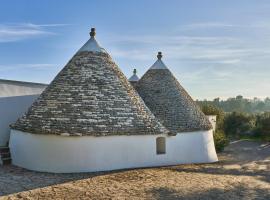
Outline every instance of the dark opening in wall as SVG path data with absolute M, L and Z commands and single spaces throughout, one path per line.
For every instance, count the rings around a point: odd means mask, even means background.
M 158 137 L 156 140 L 156 153 L 159 154 L 165 154 L 166 152 L 166 141 L 165 137 Z

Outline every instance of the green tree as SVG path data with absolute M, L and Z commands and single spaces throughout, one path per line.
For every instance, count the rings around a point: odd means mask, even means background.
M 256 125 L 256 130 L 257 134 L 263 138 L 265 140 L 270 141 L 270 112 L 267 112 L 257 116 Z
M 229 141 L 223 131 L 219 130 L 215 132 L 213 136 L 214 136 L 214 140 L 216 151 L 219 152 L 223 151 L 225 147 L 229 144 Z
M 233 135 L 238 136 L 245 133 L 253 130 L 254 129 L 256 120 L 254 116 L 253 115 L 249 115 L 245 113 L 239 112 L 233 112 L 233 113 L 226 115 L 225 119 L 224 120 L 224 130 L 227 135 Z
M 210 104 L 216 106 L 220 108 L 225 112 L 238 112 L 255 113 L 270 112 L 270 98 L 268 98 L 268 97 L 263 100 L 259 99 L 260 98 L 254 97 L 253 99 L 249 99 L 245 98 L 241 95 L 238 95 L 238 96 L 231 98 L 226 99 L 228 100 L 221 100 L 220 98 L 216 98 L 211 101 L 210 100 L 196 101 L 200 104 Z

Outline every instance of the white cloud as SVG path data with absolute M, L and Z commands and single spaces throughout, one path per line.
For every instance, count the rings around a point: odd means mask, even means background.
M 249 47 L 243 45 L 244 42 L 237 38 L 227 37 L 205 37 L 181 36 L 176 36 L 167 37 L 165 41 L 163 36 L 134 36 L 124 37 L 114 41 L 115 44 L 111 45 L 119 47 L 112 49 L 112 54 L 117 57 L 125 58 L 135 60 L 139 60 L 143 61 L 151 59 L 154 56 L 153 51 L 153 47 L 158 51 L 163 51 L 164 58 L 182 60 L 193 62 L 205 62 L 225 64 L 233 64 L 240 63 L 242 59 L 246 58 L 252 55 L 262 56 L 269 52 L 269 50 L 263 48 Z M 137 42 L 137 46 L 130 45 Z
M 33 64 L 14 64 L 4 65 L 0 65 L 0 71 L 9 71 L 14 70 L 31 69 L 45 69 L 49 67 L 53 67 L 57 65 L 56 64 L 52 64 L 40 63 L 33 63 L 35 64 L 31 63 Z
M 164 36 L 160 35 L 122 35 L 121 37 L 117 36 L 111 36 L 110 40 L 112 44 L 113 43 L 117 43 L 121 45 L 122 44 L 123 45 L 127 43 L 135 43 L 138 45 L 148 45 L 152 44 L 156 45 L 163 44 L 175 44 L 173 45 L 182 44 L 180 45 L 187 44 L 201 44 L 210 45 L 217 44 L 221 43 L 234 42 L 239 39 L 237 39 L 232 37 L 223 37 L 199 36 L 179 35 L 168 35 Z
M 116 36 L 109 40 L 113 42 L 108 46 L 113 46 L 112 52 L 112 56 L 124 61 L 124 66 L 130 66 L 130 62 L 142 72 L 146 70 L 155 61 L 157 51 L 162 51 L 164 56 L 164 61 L 181 83 L 191 94 L 200 98 L 207 98 L 235 96 L 239 94 L 246 96 L 269 96 L 266 91 L 270 90 L 269 81 L 270 43 L 270 23 L 264 23 L 245 25 L 214 23 L 193 24 L 189 26 L 190 30 L 186 31 L 177 30 L 170 33 L 155 33 L 147 35 L 128 35 Z M 200 30 L 206 27 L 209 29 Z M 130 71 L 126 72 L 130 75 Z
M 39 24 L 25 23 L 21 23 L 19 24 L 0 24 L 0 42 L 12 42 L 35 37 L 47 35 L 51 35 L 56 34 L 53 32 L 48 30 L 49 27 L 54 27 L 65 26 L 69 24 Z
M 246 24 L 232 24 L 220 22 L 211 22 L 195 23 L 184 25 L 180 27 L 180 30 L 185 31 L 200 29 L 251 29 L 256 28 L 265 29 L 269 29 L 270 27 L 270 23 L 268 22 L 263 21 L 259 22 Z
M 45 27 L 54 27 L 67 26 L 72 24 L 60 24 L 62 23 L 56 24 L 38 24 L 28 23 L 24 23 L 20 25 L 25 26 L 38 28 Z
M 207 22 L 203 23 L 195 23 L 181 26 L 181 29 L 188 30 L 196 29 L 207 28 L 226 28 L 239 27 L 239 25 L 230 24 L 217 22 Z
M 226 36 L 217 34 L 212 36 L 210 30 L 208 36 L 201 36 L 199 32 L 195 31 L 197 34 L 183 35 L 182 34 L 166 35 L 159 34 L 153 35 L 133 35 L 111 36 L 110 41 L 114 47 L 111 52 L 113 56 L 132 61 L 145 61 L 154 59 L 155 53 L 158 51 L 162 51 L 164 55 L 164 59 L 183 61 L 197 64 L 201 63 L 218 64 L 215 66 L 224 65 L 230 66 L 246 64 L 250 62 L 254 63 L 260 60 L 270 60 L 270 32 L 269 36 L 261 35 L 261 30 L 252 35 L 246 35 L 245 31 L 235 34 L 226 35 Z M 204 23 L 195 26 L 202 26 L 206 25 L 210 27 L 232 27 L 236 25 L 217 23 Z M 266 27 L 267 23 L 263 24 L 259 23 L 255 26 Z M 267 33 L 267 30 L 263 31 Z

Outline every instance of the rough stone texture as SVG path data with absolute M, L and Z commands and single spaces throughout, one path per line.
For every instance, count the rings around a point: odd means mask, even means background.
M 165 69 L 149 69 L 138 82 L 135 86 L 136 89 L 148 107 L 165 127 L 169 129 L 173 133 L 185 132 L 201 130 L 208 130 L 212 128 L 209 121 L 189 95 L 172 74 L 169 69 L 163 68 Z
M 177 200 L 247 200 L 270 199 L 270 145 L 264 146 L 259 143 L 244 141 L 240 141 L 229 146 L 219 157 L 220 162 L 214 164 L 182 165 L 168 167 L 126 170 L 109 172 L 66 174 L 43 173 L 30 171 L 12 166 L 0 166 L 0 195 L 2 200 L 23 199 L 91 199 L 95 200 L 106 199 L 130 199 Z
M 61 71 L 24 116 L 11 126 L 14 130 L 15 129 L 36 134 L 52 134 L 78 136 L 85 135 L 97 136 L 114 135 L 139 135 L 169 133 L 169 131 L 159 122 L 145 105 L 137 93 L 120 70 L 107 53 L 97 52 L 88 52 L 78 52 Z
M 135 88 L 137 87 L 137 85 L 138 81 L 129 81 L 131 85 Z

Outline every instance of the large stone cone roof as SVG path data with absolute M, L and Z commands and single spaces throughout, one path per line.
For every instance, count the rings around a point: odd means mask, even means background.
M 170 133 L 169 131 L 158 121 L 147 107 L 134 89 L 106 51 L 97 44 L 94 38 L 89 41 L 74 56 L 61 71 L 24 116 L 11 126 L 14 130 L 15 129 L 36 134 L 79 135 L 104 136 L 107 135 L 140 135 Z M 93 46 L 91 42 L 95 41 Z
M 158 60 L 154 64 L 143 76 L 136 85 L 136 89 L 148 107 L 165 127 L 169 129 L 173 133 L 185 132 L 201 130 L 208 130 L 212 128 L 209 121 L 189 95 L 161 60 L 162 55 L 159 51 Z

